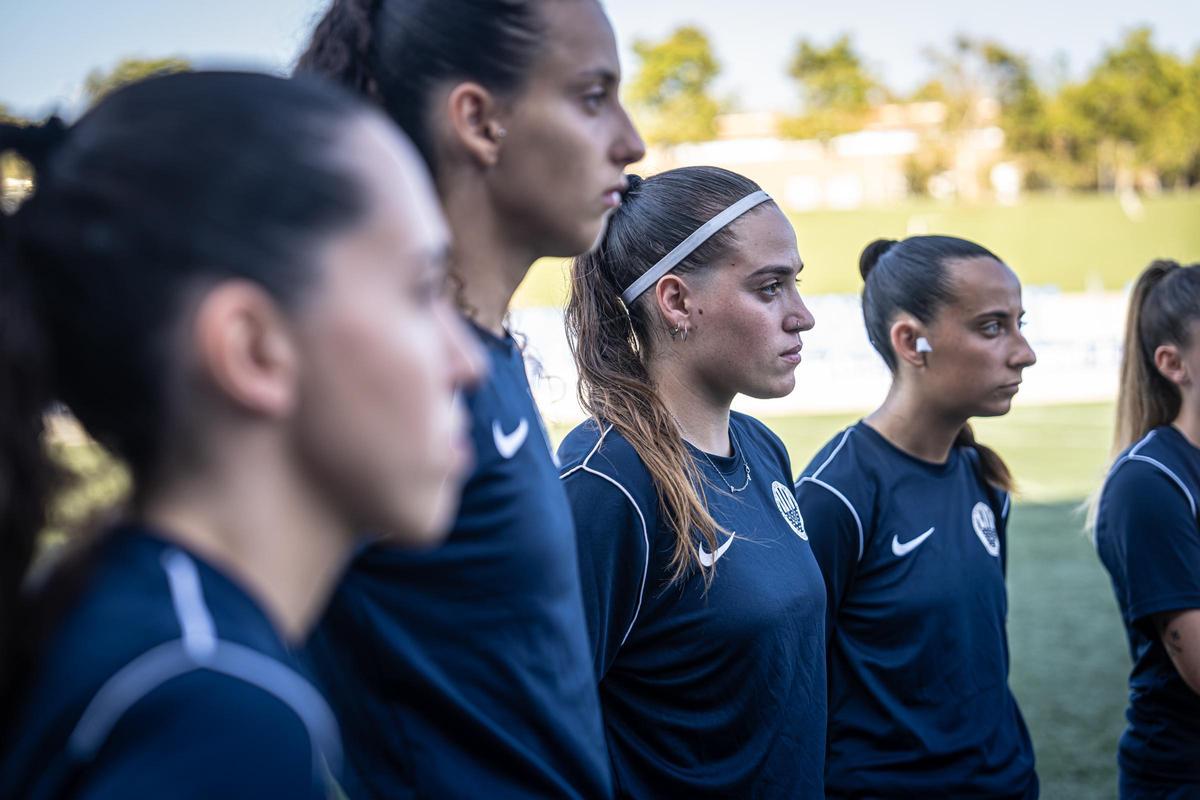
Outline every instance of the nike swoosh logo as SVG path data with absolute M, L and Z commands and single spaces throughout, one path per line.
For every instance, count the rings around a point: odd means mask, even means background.
M 499 422 L 494 420 L 492 428 L 495 446 L 500 455 L 505 459 L 511 459 L 525 442 L 529 428 L 528 421 L 523 417 L 515 430 L 509 434 L 505 434 Z
M 934 533 L 935 528 L 931 527 L 922 534 L 907 542 L 903 543 L 899 542 L 898 535 L 893 535 L 892 546 L 892 550 L 895 555 L 899 557 L 905 556 L 910 552 L 915 549 Z
M 711 554 L 706 550 L 703 544 L 698 545 L 698 558 L 703 567 L 710 567 L 720 559 L 729 548 L 735 537 L 731 535 L 725 542 L 718 547 L 715 553 Z

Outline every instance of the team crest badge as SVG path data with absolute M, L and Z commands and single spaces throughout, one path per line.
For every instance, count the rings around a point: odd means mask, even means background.
M 994 557 L 999 557 L 1000 549 L 995 517 L 991 508 L 983 502 L 976 502 L 971 514 L 972 524 L 975 532 L 989 554 Z
M 775 480 L 772 484 L 772 493 L 777 506 L 781 514 L 795 533 L 803 540 L 808 540 L 803 519 L 791 488 Z

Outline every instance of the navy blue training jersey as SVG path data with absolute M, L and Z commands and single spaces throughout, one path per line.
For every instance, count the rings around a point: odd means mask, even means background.
M 1008 496 L 983 482 L 973 447 L 954 447 L 944 465 L 926 462 L 904 453 L 862 421 L 839 433 L 816 456 L 797 481 L 796 497 L 827 585 L 829 610 L 829 747 L 825 780 L 830 796 L 1036 798 L 1037 784 L 1031 740 L 1008 684 L 1009 658 L 1006 630 L 1005 548 Z
M 630 443 L 611 427 L 585 421 L 562 442 L 563 482 L 575 513 L 586 613 L 618 796 L 637 798 L 821 798 L 825 741 L 824 586 L 791 492 L 789 459 L 781 442 L 756 419 L 733 413 L 730 423 L 735 455 L 721 459 L 688 447 L 708 482 L 703 494 L 716 521 L 733 534 L 710 553 L 697 535 L 700 559 L 715 566 L 715 576 L 707 591 L 699 571 L 669 586 L 676 533 L 661 520 L 655 484 Z M 745 483 L 744 457 L 752 480 L 743 492 L 728 491 Z
M 511 337 L 500 339 L 475 328 L 490 358 L 488 381 L 467 396 L 476 461 L 449 539 L 438 548 L 417 552 L 376 545 L 364 550 L 353 564 L 308 650 L 342 725 L 349 759 L 345 785 L 350 798 L 591 798 L 611 796 L 611 783 L 584 621 L 572 518 L 549 444 L 529 390 L 522 353 Z
M 340 773 L 341 751 L 334 716 L 315 688 L 295 670 L 291 654 L 260 607 L 230 579 L 195 556 L 145 530 L 129 527 L 114 531 L 96 547 L 81 594 L 42 648 L 30 683 L 5 740 L 0 765 L 0 797 L 33 800 L 86 797 L 90 800 L 141 798 L 328 798 L 330 776 Z
M 1095 537 L 1099 557 L 1110 575 L 1126 631 L 1133 664 L 1129 682 L 1128 725 L 1121 738 L 1118 759 L 1123 776 L 1144 782 L 1189 783 L 1200 797 L 1200 697 L 1188 687 L 1172 663 L 1153 622 L 1156 614 L 1200 608 L 1200 527 L 1197 520 L 1197 503 L 1200 498 L 1200 453 L 1174 426 L 1162 426 L 1152 431 L 1117 458 L 1104 484 L 1098 509 Z

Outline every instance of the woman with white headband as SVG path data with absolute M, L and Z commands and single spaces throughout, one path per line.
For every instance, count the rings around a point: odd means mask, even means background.
M 828 590 L 829 722 L 825 783 L 828 798 L 1037 798 L 1038 784 L 1031 741 L 1008 681 L 1006 542 L 1011 474 L 998 454 L 975 440 L 969 421 L 973 417 L 1006 415 L 1034 353 L 1022 333 L 1022 286 L 1013 271 L 988 250 L 972 242 L 948 236 L 916 236 L 901 241 L 877 240 L 862 252 L 863 309 L 868 337 L 894 377 L 887 397 L 875 412 L 836 435 L 812 460 L 798 481 L 796 497 Z
M 822 797 L 825 728 L 824 585 L 791 491 L 789 458 L 781 441 L 756 419 L 729 410 L 734 396 L 781 397 L 793 391 L 803 332 L 815 324 L 796 289 L 801 263 L 793 230 L 775 203 L 750 180 L 719 168 L 690 166 L 631 183 L 623 205 L 613 215 L 598 249 L 574 262 L 567 323 L 580 376 L 580 400 L 592 417 L 569 434 L 558 451 L 577 529 L 584 602 L 618 797 Z

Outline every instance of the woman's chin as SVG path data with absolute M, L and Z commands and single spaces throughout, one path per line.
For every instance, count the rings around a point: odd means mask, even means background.
M 789 374 L 786 379 L 767 382 L 757 386 L 743 389 L 738 393 L 756 399 L 777 399 L 789 396 L 796 389 L 796 380 L 794 374 Z

